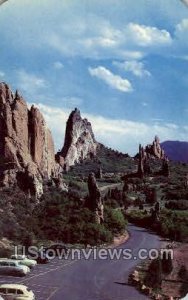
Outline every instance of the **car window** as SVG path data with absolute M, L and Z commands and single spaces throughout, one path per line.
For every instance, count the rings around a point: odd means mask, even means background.
M 7 290 L 7 294 L 16 294 L 16 289 L 10 289 L 12 288 L 8 289 Z
M 6 294 L 6 289 L 4 288 L 0 288 L 0 293 L 5 294 Z
M 0 266 L 9 266 L 8 262 L 0 262 Z
M 24 294 L 22 290 L 17 290 L 17 294 L 19 295 L 23 295 Z
M 12 262 L 11 263 L 10 261 L 9 266 L 14 266 L 12 267 L 16 266 L 16 264 Z

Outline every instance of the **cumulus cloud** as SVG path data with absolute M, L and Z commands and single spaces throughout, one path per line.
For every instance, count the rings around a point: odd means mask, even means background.
M 126 26 L 125 30 L 126 38 L 129 42 L 131 41 L 136 45 L 144 47 L 150 46 L 154 46 L 167 45 L 171 43 L 172 39 L 170 33 L 166 30 L 161 30 L 155 27 L 147 26 L 133 23 L 130 23 Z
M 114 61 L 113 64 L 114 65 L 123 70 L 126 71 L 133 73 L 134 75 L 140 77 L 149 76 L 152 74 L 147 70 L 145 68 L 144 63 L 139 61 L 133 60 L 131 61 L 126 61 L 122 62 Z
M 48 85 L 47 84 L 46 80 L 41 77 L 38 76 L 32 73 L 28 73 L 24 69 L 17 71 L 17 75 L 18 87 L 22 89 L 22 90 L 27 92 L 30 93 L 37 91 L 42 88 L 44 88 Z
M 173 42 L 174 31 L 171 35 L 165 27 L 159 28 L 152 25 L 156 23 L 154 18 L 153 23 L 151 13 L 156 12 L 156 17 L 163 18 L 167 24 L 173 24 L 177 22 L 185 15 L 183 5 L 179 5 L 178 1 L 164 0 L 156 0 L 151 1 L 143 0 L 139 0 L 140 5 L 135 5 L 133 1 L 126 1 L 121 0 L 116 2 L 108 0 L 102 1 L 89 1 L 93 3 L 74 1 L 56 0 L 56 6 L 49 0 L 40 0 L 40 8 L 37 0 L 20 0 L 18 1 L 8 1 L 6 15 L 1 16 L 0 26 L 7 39 L 12 41 L 12 47 L 24 49 L 32 51 L 33 48 L 43 51 L 49 48 L 59 52 L 67 57 L 80 56 L 85 58 L 104 59 L 136 59 L 151 53 L 156 53 L 164 54 L 163 46 L 170 46 Z M 151 20 L 151 24 L 151 26 L 145 25 L 145 20 Z M 118 17 L 113 16 L 116 11 Z M 182 0 L 186 4 L 188 0 Z M 140 7 L 142 7 L 142 13 L 140 13 Z M 130 21 L 134 19 L 134 23 Z
M 95 68 L 88 67 L 90 68 L 88 69 L 91 76 L 94 76 L 102 80 L 108 85 L 113 88 L 118 90 L 122 92 L 130 92 L 133 90 L 132 87 L 131 83 L 126 79 L 125 79 L 118 75 L 114 74 L 109 70 L 102 66 L 99 66 Z
M 110 119 L 99 115 L 85 114 L 83 113 L 82 117 L 87 118 L 91 122 L 94 133 L 98 142 L 100 142 L 108 146 L 123 152 L 127 152 L 132 155 L 136 154 L 138 147 L 138 143 L 146 144 L 152 142 L 154 135 L 158 135 L 162 141 L 167 140 L 177 140 L 177 136 L 179 140 L 187 140 L 188 130 L 188 126 L 184 126 L 180 127 L 175 124 L 167 123 L 159 124 L 153 121 L 150 125 L 143 122 L 135 122 L 127 120 L 115 119 Z M 55 139 L 56 148 L 58 149 L 62 147 L 63 143 L 66 124 L 67 119 L 70 113 L 70 111 L 66 109 L 55 108 L 42 104 L 37 105 L 44 115 L 48 125 L 52 131 Z
M 180 41 L 184 43 L 187 43 L 188 27 L 188 19 L 184 19 L 179 23 L 178 23 L 176 27 L 175 34 L 176 40 Z
M 67 56 L 78 56 L 101 59 L 106 58 L 129 59 L 139 59 L 143 57 L 152 49 L 152 52 L 159 51 L 160 47 L 168 46 L 173 42 L 170 33 L 166 30 L 155 27 L 147 26 L 134 23 L 126 23 L 120 27 L 113 26 L 110 22 L 92 15 L 91 18 L 87 18 L 87 22 L 79 19 L 80 24 L 75 32 L 77 19 L 72 21 L 76 23 L 70 24 L 70 29 L 61 29 L 61 32 L 51 32 L 45 42 L 51 47 L 57 50 Z M 78 29 L 81 26 L 82 30 Z M 74 30 L 71 29 L 75 26 Z

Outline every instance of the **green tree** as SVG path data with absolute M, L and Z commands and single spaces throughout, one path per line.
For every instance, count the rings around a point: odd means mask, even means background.
M 125 228 L 127 224 L 127 222 L 124 217 L 124 216 L 120 210 L 116 209 L 106 208 L 105 211 L 105 220 L 104 225 L 114 234 L 116 234 L 121 233 L 125 231 Z

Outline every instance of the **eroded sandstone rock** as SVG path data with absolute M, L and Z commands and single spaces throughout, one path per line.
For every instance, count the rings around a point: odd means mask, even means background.
M 165 159 L 166 156 L 164 151 L 161 147 L 160 145 L 160 141 L 158 136 L 155 136 L 154 140 L 152 144 L 148 145 L 145 147 L 145 151 L 147 155 L 147 156 L 151 156 L 155 157 L 159 159 Z
M 9 87 L 6 83 L 0 83 L 0 176 L 1 186 L 8 186 L 16 184 L 23 187 L 23 189 L 28 190 L 31 195 L 34 195 L 39 198 L 43 192 L 43 180 L 51 177 L 57 175 L 57 168 L 59 171 L 59 167 L 55 161 L 55 153 L 53 141 L 49 130 L 42 115 L 38 109 L 33 106 L 29 110 L 24 99 L 19 94 L 16 90 L 15 96 Z
M 88 177 L 88 184 L 89 196 L 88 205 L 91 210 L 95 213 L 95 217 L 96 223 L 100 224 L 101 223 L 104 221 L 104 209 L 102 200 L 101 193 L 98 187 L 94 173 L 90 173 Z
M 65 170 L 68 170 L 70 166 L 72 166 L 76 163 L 82 162 L 85 158 L 92 158 L 96 155 L 97 145 L 98 145 L 96 141 L 92 130 L 91 123 L 86 119 L 82 119 L 81 114 L 80 116 L 80 112 L 77 108 L 73 111 L 72 111 L 68 119 L 66 129 L 64 145 L 61 151 L 57 153 L 57 161 L 63 166 Z

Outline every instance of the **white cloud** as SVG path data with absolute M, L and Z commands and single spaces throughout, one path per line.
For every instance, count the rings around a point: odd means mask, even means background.
M 118 75 L 114 74 L 109 70 L 102 66 L 98 66 L 100 67 L 92 68 L 91 67 L 88 69 L 91 76 L 94 76 L 102 80 L 108 85 L 113 88 L 123 92 L 130 92 L 133 90 L 132 87 L 131 83 L 126 79 L 123 78 Z
M 140 59 L 149 52 L 158 52 L 161 47 L 168 46 L 172 43 L 172 39 L 170 33 L 166 30 L 134 23 L 126 23 L 120 27 L 114 26 L 108 21 L 92 15 L 91 17 L 86 20 L 71 20 L 69 26 L 55 32 L 53 31 L 49 34 L 45 41 L 49 46 L 57 50 L 66 56 L 78 56 L 101 59 L 105 59 L 109 58 L 116 59 Z M 78 25 L 78 31 L 76 28 Z M 79 30 L 80 26 L 82 30 Z
M 24 91 L 30 93 L 34 92 L 42 88 L 44 88 L 48 85 L 47 84 L 46 80 L 32 73 L 28 73 L 23 69 L 17 72 L 18 86 L 20 88 Z
M 118 61 L 113 62 L 114 65 L 123 70 L 126 71 L 133 73 L 135 76 L 142 77 L 147 76 L 151 76 L 151 73 L 147 70 L 145 68 L 144 63 L 139 61 L 133 60 L 132 61 L 116 62 Z
M 188 38 L 187 40 L 188 32 L 188 18 L 184 18 L 175 26 L 174 35 L 172 46 L 170 52 L 170 53 L 172 57 L 181 59 L 186 60 L 188 59 L 187 53 L 188 49 Z
M 40 6 L 37 0 L 20 0 L 18 1 L 8 1 L 2 8 L 6 8 L 1 16 L 0 23 L 0 27 L 7 39 L 12 41 L 12 47 L 24 51 L 32 51 L 34 48 L 42 52 L 50 49 L 57 51 L 68 57 L 77 56 L 93 58 L 113 59 L 129 59 L 127 58 L 137 59 L 135 55 L 143 56 L 147 54 L 154 53 L 164 54 L 163 46 L 169 46 L 172 42 L 172 36 L 165 27 L 168 23 L 168 28 L 174 26 L 181 18 L 185 18 L 187 12 L 183 5 L 177 0 L 154 0 L 150 1 L 146 0 L 139 0 L 139 5 L 130 0 L 125 1 L 105 0 L 101 1 L 97 0 L 80 2 L 76 1 L 56 0 L 54 6 L 53 1 L 47 0 L 40 0 Z M 154 27 L 157 18 L 164 24 L 162 28 Z M 182 0 L 186 4 L 188 0 Z M 151 26 L 146 25 L 149 21 Z
M 179 42 L 181 41 L 183 43 L 188 43 L 187 41 L 188 29 L 188 19 L 184 19 L 179 23 L 177 25 L 175 31 L 175 37 L 178 41 Z
M 188 126 L 184 126 L 180 127 L 175 124 L 168 124 L 164 123 L 160 125 L 154 122 L 147 124 L 143 122 L 135 122 L 127 120 L 110 119 L 98 115 L 86 114 L 82 113 L 82 117 L 87 118 L 91 122 L 94 133 L 97 141 L 102 143 L 108 146 L 123 152 L 127 152 L 133 155 L 137 152 L 139 143 L 146 144 L 152 142 L 155 135 L 159 136 L 161 141 L 168 140 L 187 140 L 188 130 Z M 52 131 L 57 149 L 62 148 L 63 144 L 66 124 L 70 111 L 66 109 L 55 108 L 47 106 L 48 105 L 38 104 L 39 108 L 44 115 L 48 125 Z
M 54 65 L 53 65 L 55 69 L 59 70 L 63 68 L 65 66 L 59 61 L 54 62 Z
M 157 46 L 166 45 L 170 44 L 173 41 L 169 32 L 165 30 L 161 30 L 155 27 L 146 26 L 133 23 L 129 23 L 125 28 L 125 32 L 126 38 L 128 42 L 132 41 L 135 45 L 144 47 L 151 46 Z

